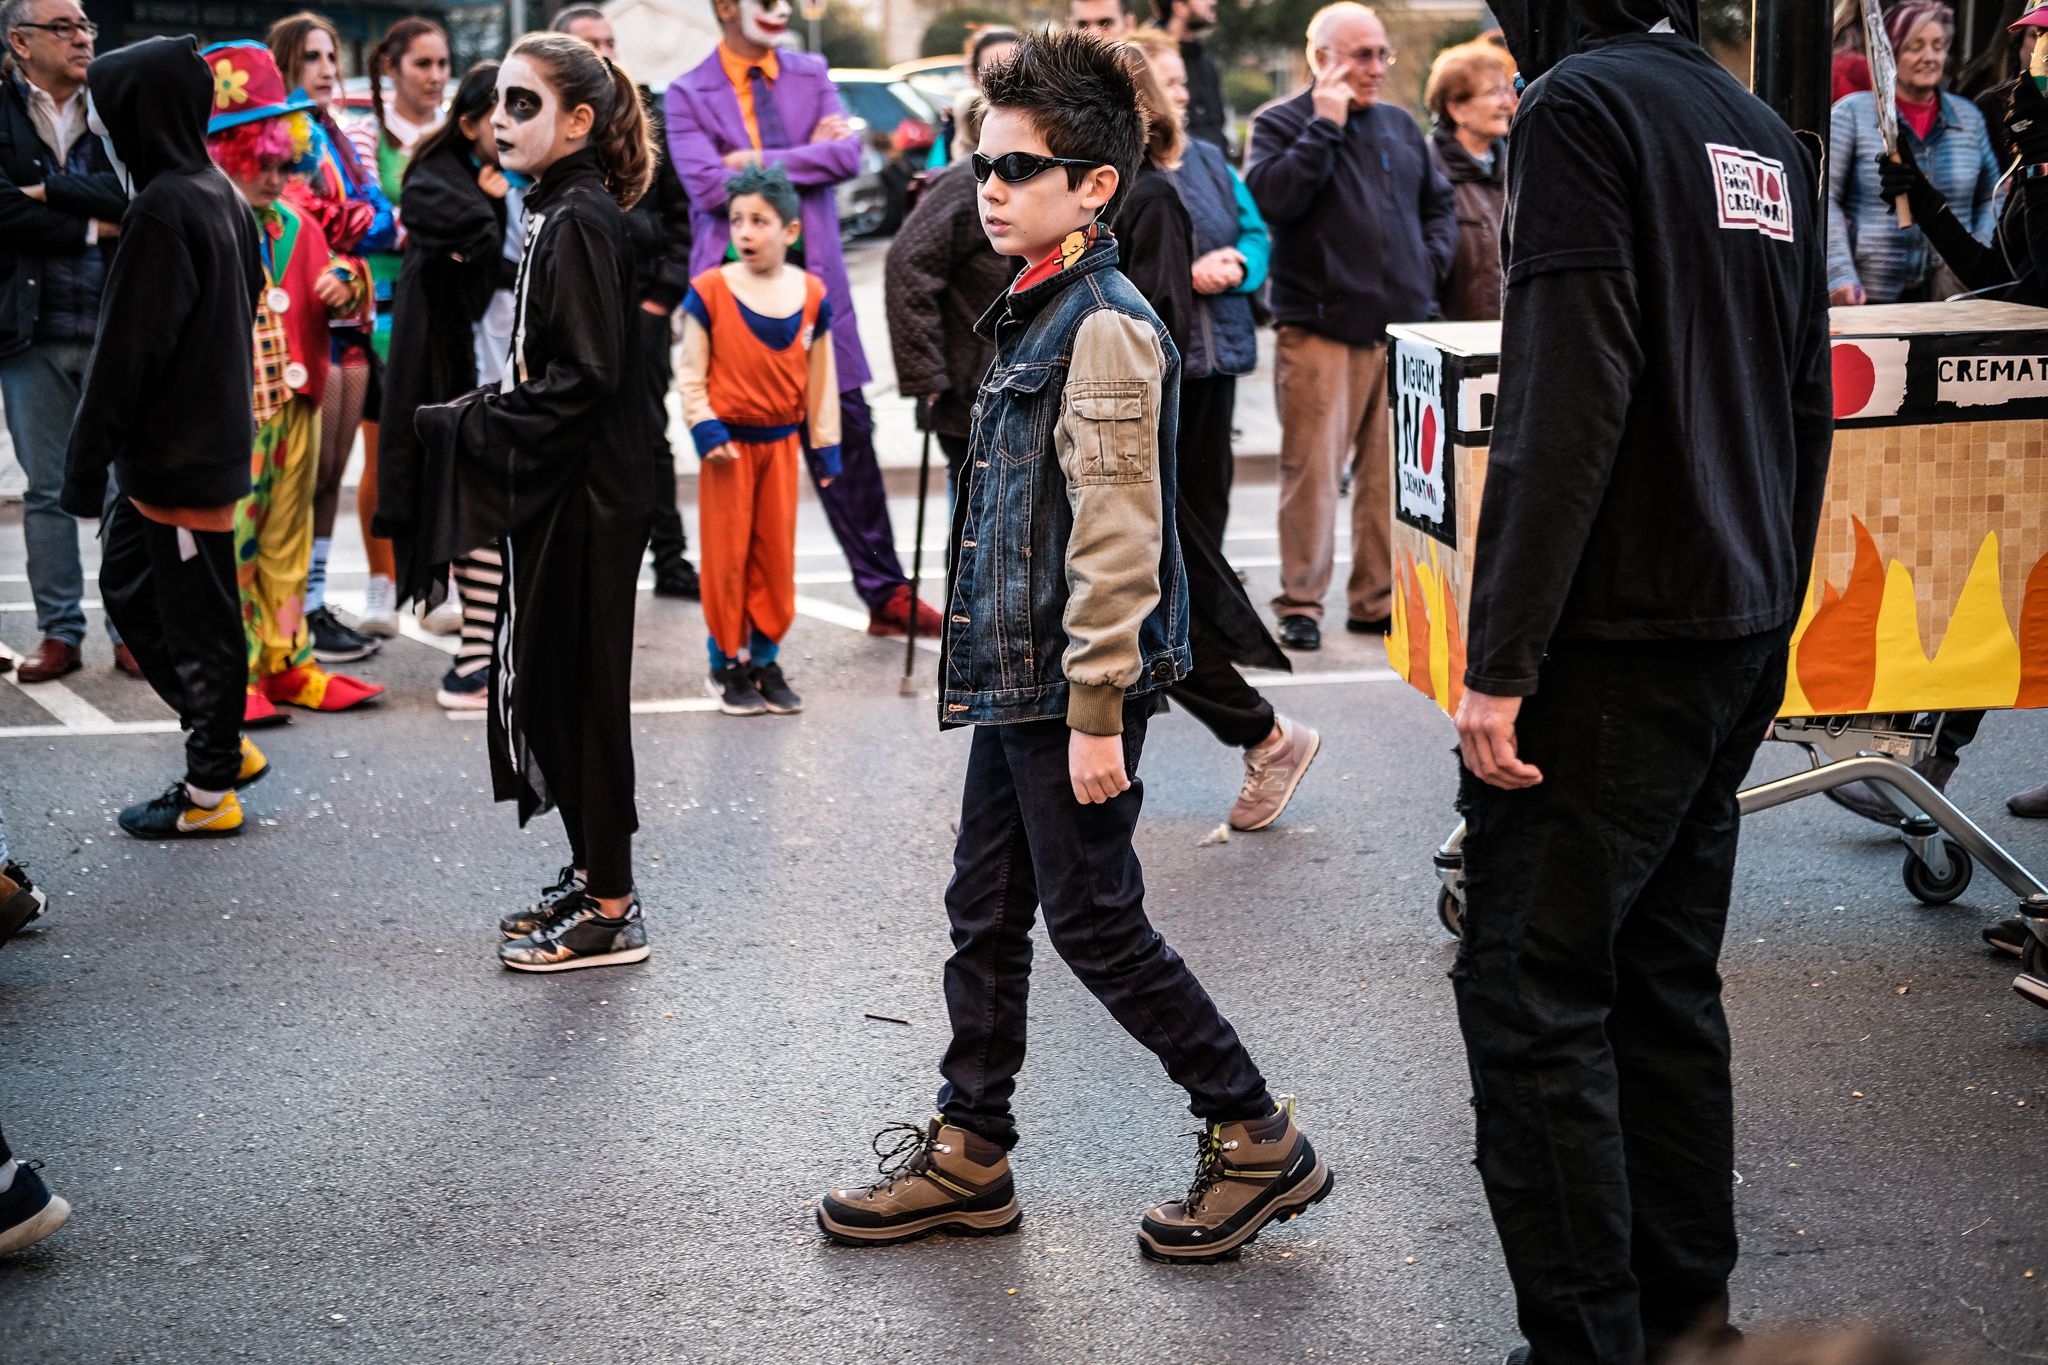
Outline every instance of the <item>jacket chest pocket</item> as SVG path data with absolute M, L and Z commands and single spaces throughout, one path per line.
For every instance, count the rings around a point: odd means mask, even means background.
M 992 370 L 980 393 L 976 424 L 989 432 L 990 443 L 1003 462 L 1014 465 L 1035 461 L 1049 444 L 1051 422 L 1045 392 L 1052 379 L 1054 366 L 1033 363 Z
M 1068 402 L 1071 412 L 1069 424 L 1078 459 L 1078 484 L 1143 483 L 1152 478 L 1156 435 L 1147 417 L 1147 385 L 1141 380 L 1110 380 L 1069 386 Z

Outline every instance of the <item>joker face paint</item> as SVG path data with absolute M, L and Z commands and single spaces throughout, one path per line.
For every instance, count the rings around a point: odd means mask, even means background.
M 765 47 L 778 46 L 787 34 L 791 18 L 791 5 L 788 0 L 737 0 L 741 35 L 750 42 Z
M 497 79 L 498 103 L 490 121 L 500 166 L 537 178 L 557 161 L 582 147 L 587 140 L 594 114 L 587 106 L 564 111 L 559 97 L 536 63 L 516 54 L 504 60 Z

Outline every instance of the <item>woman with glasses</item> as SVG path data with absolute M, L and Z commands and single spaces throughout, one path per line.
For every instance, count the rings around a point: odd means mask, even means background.
M 1866 90 L 1847 95 L 1833 106 L 1828 161 L 1828 282 L 1831 302 L 1837 306 L 1938 300 L 1961 290 L 1917 226 L 1901 227 L 1879 194 L 1878 156 L 1884 149 L 1874 94 Z M 1995 193 L 1999 175 L 1984 118 L 1970 101 L 1943 90 L 1954 27 L 1954 11 L 1941 0 L 1906 0 L 1888 13 L 1884 27 L 1896 58 L 1898 141 L 1978 242 L 1989 241 L 1996 221 Z

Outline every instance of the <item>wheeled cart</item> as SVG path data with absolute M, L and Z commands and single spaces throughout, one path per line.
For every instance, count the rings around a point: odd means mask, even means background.
M 1898 811 L 1905 890 L 1926 905 L 1948 904 L 1962 894 L 1979 865 L 2010 889 L 2031 929 L 2023 966 L 2048 988 L 2048 888 L 1911 767 L 1932 749 L 1947 711 L 2048 707 L 2048 310 L 1993 303 L 1965 302 L 1835 310 L 1833 348 L 1837 433 L 1811 589 L 1792 641 L 1786 700 L 1771 737 L 1804 747 L 1812 766 L 1742 793 L 1745 816 L 1860 780 L 1874 785 Z M 1498 324 L 1444 324 L 1392 328 L 1394 624 L 1387 646 L 1394 669 L 1450 714 L 1461 697 L 1471 558 L 1498 377 Z M 1437 849 L 1438 916 L 1454 935 L 1462 923 L 1462 824 Z

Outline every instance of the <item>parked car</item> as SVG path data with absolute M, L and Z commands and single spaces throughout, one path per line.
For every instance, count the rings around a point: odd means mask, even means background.
M 860 172 L 855 178 L 839 183 L 835 189 L 835 200 L 842 239 L 850 239 L 882 232 L 890 218 L 890 196 L 884 156 L 863 136 L 860 148 Z
M 862 145 L 875 151 L 884 161 L 880 172 L 886 194 L 886 210 L 875 232 L 894 232 L 907 210 L 909 183 L 925 166 L 942 120 L 934 106 L 908 82 L 885 70 L 859 69 L 834 69 L 830 73 L 851 118 L 861 125 Z
M 969 86 L 964 60 L 958 56 L 943 56 L 900 63 L 890 69 L 892 75 L 912 85 L 942 115 L 950 111 L 955 101 Z

